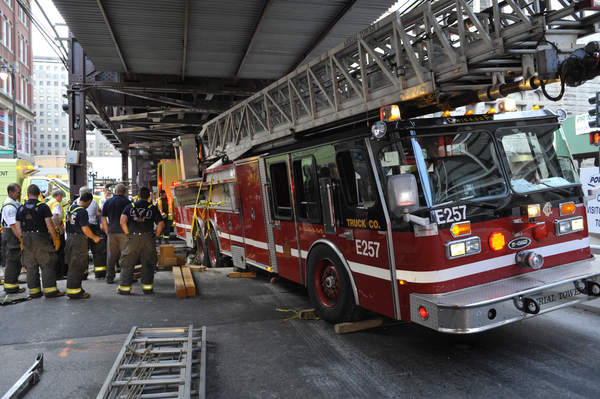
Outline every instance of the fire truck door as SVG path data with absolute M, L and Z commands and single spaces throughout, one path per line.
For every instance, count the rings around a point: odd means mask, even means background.
M 297 282 L 301 282 L 300 263 L 300 251 L 299 251 L 294 209 L 292 203 L 291 183 L 288 154 L 267 159 L 266 164 L 269 192 L 269 197 L 271 214 L 270 216 L 274 239 L 278 274 L 285 278 Z

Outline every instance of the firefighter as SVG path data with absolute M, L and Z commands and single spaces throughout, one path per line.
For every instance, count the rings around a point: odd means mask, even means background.
M 106 276 L 106 282 L 113 285 L 115 276 L 115 268 L 118 260 L 127 243 L 127 236 L 123 231 L 120 224 L 120 218 L 124 208 L 131 203 L 127 197 L 127 187 L 123 184 L 116 184 L 113 196 L 105 202 L 101 213 L 103 230 L 107 236 L 107 246 L 108 254 Z
M 154 269 L 157 261 L 155 242 L 155 238 L 159 237 L 164 226 L 164 222 L 157 207 L 149 202 L 150 190 L 143 186 L 139 191 L 140 200 L 126 206 L 121 215 L 120 223 L 123 230 L 129 237 L 125 250 L 123 253 L 121 277 L 118 289 L 118 294 L 129 295 L 131 292 L 131 286 L 133 278 L 133 269 L 136 264 L 142 263 L 142 274 L 141 281 L 144 294 L 153 294 Z M 154 226 L 156 223 L 156 230 L 154 233 Z
M 172 221 L 172 215 L 169 208 L 169 201 L 167 196 L 165 190 L 160 190 L 159 194 L 158 203 L 158 207 L 163 221 L 165 226 L 162 234 L 160 237 L 165 244 L 169 244 L 168 243 Z
M 97 243 L 90 239 L 88 240 L 92 252 L 94 268 L 94 274 L 95 278 L 104 278 L 106 273 L 106 236 L 100 227 L 99 223 L 100 213 L 100 208 L 98 204 L 95 200 L 92 200 L 86 210 L 88 214 L 88 220 L 89 226 L 94 235 L 99 236 L 101 240 Z M 86 187 L 80 187 L 80 197 L 86 192 L 91 193 L 90 189 Z
M 52 213 L 52 221 L 60 240 L 60 246 L 56 253 L 57 257 L 56 268 L 56 276 L 57 280 L 66 278 L 68 268 L 68 264 L 65 259 L 65 240 L 64 213 L 62 201 L 64 197 L 64 192 L 59 189 L 55 189 L 52 193 L 52 197 L 46 202 Z
M 30 297 L 37 298 L 43 295 L 50 298 L 64 295 L 64 291 L 58 290 L 56 284 L 56 252 L 60 245 L 60 239 L 55 230 L 50 209 L 46 204 L 39 200 L 40 192 L 38 185 L 33 184 L 27 187 L 27 201 L 18 209 L 16 217 L 17 237 L 22 240 L 23 248 L 23 254 L 22 261 L 25 265 L 27 270 L 27 281 Z M 40 290 L 40 277 L 39 268 L 42 272 L 43 291 Z
M 8 196 L 3 203 L 1 213 L 2 235 L 2 248 L 5 261 L 4 286 L 5 293 L 20 293 L 26 290 L 19 287 L 18 278 L 22 267 L 21 262 L 21 253 L 20 244 L 17 233 L 16 218 L 17 211 L 21 204 L 18 201 L 21 195 L 21 186 L 15 183 L 8 185 L 7 190 Z
M 72 299 L 85 299 L 90 297 L 89 293 L 85 292 L 82 287 L 82 281 L 84 274 L 88 267 L 88 238 L 97 244 L 101 242 L 101 237 L 93 233 L 89 225 L 87 209 L 92 201 L 94 202 L 92 194 L 88 191 L 84 191 L 80 196 L 77 202 L 72 204 L 67 212 L 66 223 L 67 233 L 68 237 L 66 241 L 66 254 L 68 261 L 69 267 L 67 279 L 67 295 Z

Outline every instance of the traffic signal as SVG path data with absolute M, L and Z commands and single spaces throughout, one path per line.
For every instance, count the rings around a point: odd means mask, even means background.
M 596 94 L 594 97 L 590 97 L 588 100 L 590 104 L 594 104 L 595 108 L 588 111 L 589 116 L 595 116 L 595 121 L 590 121 L 589 124 L 590 127 L 600 127 L 600 92 L 596 92 Z
M 589 144 L 591 145 L 600 146 L 600 131 L 589 132 Z

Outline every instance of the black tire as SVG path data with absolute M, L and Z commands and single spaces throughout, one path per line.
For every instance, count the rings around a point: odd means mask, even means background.
M 205 230 L 204 237 L 205 245 L 207 256 L 207 266 L 213 268 L 224 267 L 224 257 L 220 252 L 219 243 L 216 231 L 212 223 L 208 231 L 208 235 Z
M 196 232 L 196 237 L 195 241 L 196 247 L 195 262 L 200 265 L 208 266 L 208 251 L 204 237 L 204 233 L 202 229 L 197 233 Z
M 341 261 L 334 251 L 323 244 L 313 249 L 307 263 L 307 287 L 310 300 L 320 318 L 335 323 L 354 320 L 357 313 L 358 308 L 355 304 L 349 277 Z

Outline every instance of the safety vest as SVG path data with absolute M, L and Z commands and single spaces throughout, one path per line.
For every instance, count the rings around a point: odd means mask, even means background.
M 46 202 L 52 213 L 53 208 L 57 205 L 61 206 L 61 224 L 64 225 L 65 221 L 65 211 L 64 206 L 60 202 L 53 198 Z

